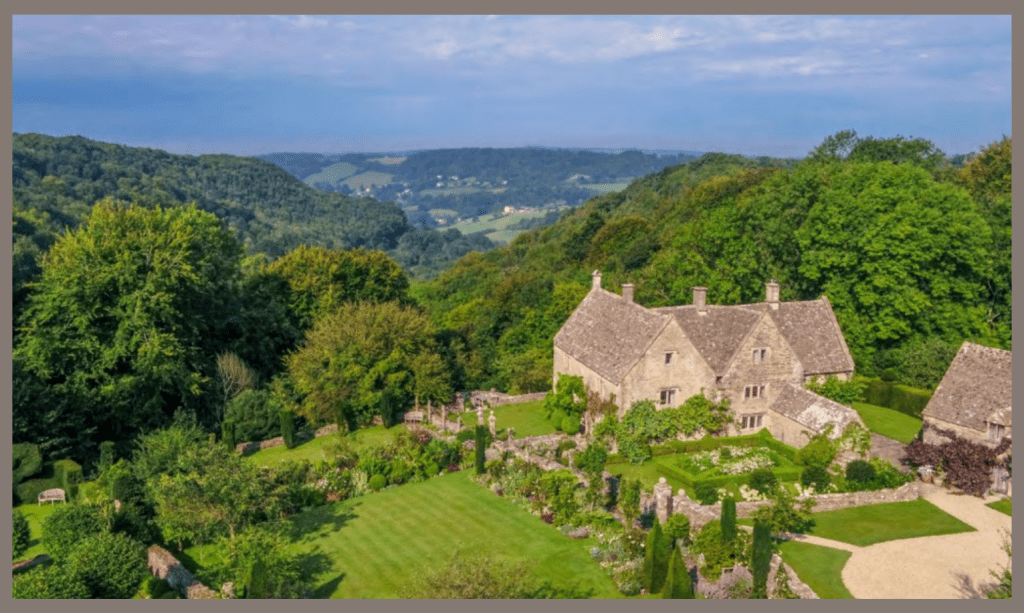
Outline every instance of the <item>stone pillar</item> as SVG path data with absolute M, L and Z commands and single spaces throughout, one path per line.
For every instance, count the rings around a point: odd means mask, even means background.
M 496 418 L 493 410 L 491 410 L 490 415 L 488 419 L 490 433 L 492 437 L 496 436 Z
M 441 411 L 441 428 L 442 432 L 447 431 L 447 406 L 443 405 Z
M 672 488 L 662 476 L 654 487 L 654 494 L 656 509 L 656 514 L 660 523 L 666 524 L 672 512 Z

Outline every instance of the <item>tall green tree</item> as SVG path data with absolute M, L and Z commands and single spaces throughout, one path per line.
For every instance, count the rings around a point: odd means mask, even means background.
M 444 389 L 448 374 L 435 369 L 416 372 L 415 367 L 433 359 L 428 356 L 437 353 L 433 325 L 418 309 L 392 302 L 378 304 L 368 303 L 348 303 L 320 319 L 308 333 L 301 347 L 287 358 L 288 372 L 301 401 L 295 412 L 312 423 L 324 424 L 333 422 L 340 407 L 352 423 L 366 423 L 379 414 L 389 424 L 414 400 L 416 389 Z
M 723 542 L 731 543 L 735 539 L 736 533 L 736 502 L 730 495 L 722 500 L 721 513 L 721 529 Z
M 753 577 L 753 583 L 752 598 L 767 599 L 767 580 L 770 569 L 773 548 L 771 527 L 768 523 L 755 519 L 751 555 L 751 569 Z
M 662 592 L 662 598 L 669 599 L 691 599 L 695 598 L 692 583 L 686 563 L 678 551 L 672 551 L 669 558 L 667 574 L 666 580 Z
M 656 520 L 648 536 L 645 546 L 645 555 L 643 567 L 643 575 L 644 587 L 649 594 L 656 594 L 661 592 L 667 577 L 669 557 L 671 553 L 670 545 L 663 532 L 660 523 Z
M 105 200 L 96 204 L 84 227 L 61 236 L 42 260 L 42 274 L 24 317 L 21 341 L 14 351 L 25 368 L 46 382 L 56 394 L 70 397 L 97 428 L 102 440 L 127 440 L 140 430 L 165 425 L 175 407 L 187 406 L 211 422 L 214 417 L 208 384 L 215 370 L 213 359 L 223 341 L 222 334 L 238 272 L 241 247 L 214 216 L 194 208 L 147 208 L 138 204 Z

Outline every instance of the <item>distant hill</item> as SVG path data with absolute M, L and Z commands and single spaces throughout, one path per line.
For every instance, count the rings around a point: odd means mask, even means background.
M 536 147 L 515 148 L 461 148 L 411 151 L 407 152 L 326 154 L 278 153 L 259 157 L 277 164 L 311 186 L 330 191 L 368 196 L 394 202 L 404 210 L 411 224 L 417 227 L 449 227 L 481 216 L 500 215 L 507 209 L 554 210 L 566 206 L 577 206 L 597 194 L 624 187 L 635 178 L 696 159 L 700 152 Z M 430 212 L 439 210 L 450 212 L 442 215 Z

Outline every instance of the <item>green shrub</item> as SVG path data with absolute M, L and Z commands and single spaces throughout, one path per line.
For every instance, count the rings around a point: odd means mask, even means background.
M 710 581 L 715 582 L 721 577 L 722 568 L 732 563 L 733 544 L 723 542 L 721 531 L 721 520 L 711 520 L 698 532 L 691 547 L 691 554 L 697 555 L 704 554 L 704 564 L 700 569 L 700 574 Z
M 763 495 L 770 495 L 778 488 L 779 480 L 775 473 L 769 468 L 759 468 L 751 472 L 749 478 L 749 486 Z
M 222 436 L 222 442 L 230 449 L 234 449 L 236 446 L 235 432 L 236 430 L 234 422 L 229 419 L 225 419 L 221 424 Z
M 291 411 L 285 410 L 281 410 L 279 414 L 281 436 L 283 437 L 285 444 L 288 449 L 294 448 L 295 442 L 295 432 L 294 417 Z
M 862 460 L 853 460 L 846 466 L 845 475 L 848 483 L 852 481 L 862 485 L 868 484 L 874 480 L 876 475 L 876 468 L 866 461 Z
M 723 499 L 721 510 L 721 529 L 723 539 L 727 542 L 734 540 L 736 533 L 736 504 L 733 498 L 730 496 Z
M 808 466 L 826 467 L 832 462 L 835 457 L 837 450 L 835 442 L 831 440 L 827 434 L 824 433 L 813 436 L 805 446 L 797 451 L 795 458 L 795 462 Z
M 13 484 L 17 485 L 25 479 L 35 475 L 43 469 L 43 460 L 38 445 L 26 443 L 20 443 L 12 446 L 12 454 Z
M 225 410 L 225 420 L 234 423 L 234 442 L 240 442 L 261 441 L 273 438 L 279 435 L 280 429 L 280 420 L 279 413 L 283 407 L 269 390 L 247 389 L 235 396 L 228 404 Z
M 106 531 L 106 523 L 98 508 L 90 505 L 74 505 L 68 504 L 55 509 L 42 523 L 42 540 L 45 551 L 55 560 L 60 561 L 66 558 L 78 542 L 89 537 Z
M 431 461 L 424 465 L 424 473 L 429 477 L 436 476 L 441 471 L 441 467 L 435 462 Z
M 73 500 L 77 499 L 78 489 L 83 480 L 82 468 L 78 463 L 68 459 L 64 459 L 53 462 L 54 468 L 54 475 L 63 490 L 64 489 L 69 500 Z
M 143 586 L 142 593 L 152 599 L 158 599 L 163 598 L 167 593 L 175 591 L 166 580 L 156 576 L 150 576 L 143 580 Z
M 12 593 L 14 599 L 86 599 L 90 597 L 90 593 L 82 578 L 75 574 L 64 564 L 57 563 L 47 566 L 40 566 L 14 576 L 13 580 Z
M 467 428 L 460 431 L 456 434 L 456 442 L 463 443 L 470 440 L 473 440 L 475 436 L 475 431 Z
M 801 484 L 805 487 L 813 487 L 815 491 L 821 493 L 827 491 L 831 483 L 831 478 L 827 469 L 820 466 L 810 466 L 803 471 L 800 478 Z
M 375 474 L 368 480 L 368 487 L 375 492 L 379 491 L 386 486 L 387 482 L 386 478 L 381 474 Z
M 129 599 L 136 593 L 140 584 L 148 573 L 147 555 L 145 545 L 123 534 L 113 534 L 104 532 L 84 538 L 73 548 L 67 559 L 67 564 L 73 573 L 81 577 L 93 598 L 106 599 Z
M 22 513 L 18 511 L 14 511 L 12 521 L 12 559 L 17 560 L 28 549 L 31 538 L 30 526 L 28 521 Z
M 102 472 L 113 464 L 116 460 L 116 444 L 112 441 L 104 441 L 99 444 L 100 456 L 98 467 L 98 471 Z
M 413 469 L 402 457 L 396 457 L 391 460 L 389 471 L 389 481 L 393 484 L 402 484 L 409 480 L 413 475 Z
M 118 512 L 113 513 L 111 517 L 110 531 L 114 533 L 122 533 L 137 541 L 144 543 L 151 543 L 156 542 L 160 535 L 159 531 L 150 519 L 145 516 L 138 504 L 124 503 Z
M 681 539 L 685 545 L 690 543 L 690 521 L 688 517 L 682 513 L 674 513 L 668 519 L 664 527 L 664 533 L 669 541 L 673 546 Z
M 695 484 L 694 493 L 698 502 L 705 505 L 715 504 L 719 498 L 718 488 L 703 482 Z
M 580 426 L 581 426 L 579 417 L 575 415 L 566 415 L 561 422 L 561 427 L 562 431 L 569 435 L 576 435 L 580 430 Z

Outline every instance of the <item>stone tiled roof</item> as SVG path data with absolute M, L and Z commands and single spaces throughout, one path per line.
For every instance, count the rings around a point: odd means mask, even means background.
M 651 310 L 659 313 L 672 315 L 680 325 L 687 336 L 714 371 L 718 374 L 724 373 L 732 357 L 761 316 L 758 312 L 743 307 L 710 305 L 706 305 L 706 314 L 700 315 L 694 305 L 666 307 Z
M 1012 390 L 1012 352 L 983 346 L 968 342 L 964 342 L 923 412 L 923 416 L 935 418 L 980 431 L 987 431 L 986 421 L 992 416 L 1007 426 L 1011 426 Z
M 815 432 L 820 432 L 828 424 L 834 424 L 831 438 L 837 438 L 848 425 L 853 422 L 864 424 L 854 409 L 818 395 L 792 384 L 783 384 L 779 394 L 768 408 L 791 419 Z
M 780 302 L 777 309 L 771 309 L 766 302 L 746 306 L 767 312 L 802 364 L 806 375 L 825 374 L 841 372 L 852 372 L 854 368 L 853 360 L 827 298 L 823 297 L 819 300 L 788 302 Z
M 644 353 L 657 334 L 670 319 L 603 289 L 593 289 L 583 300 L 553 340 L 555 345 L 616 386 L 629 369 Z

